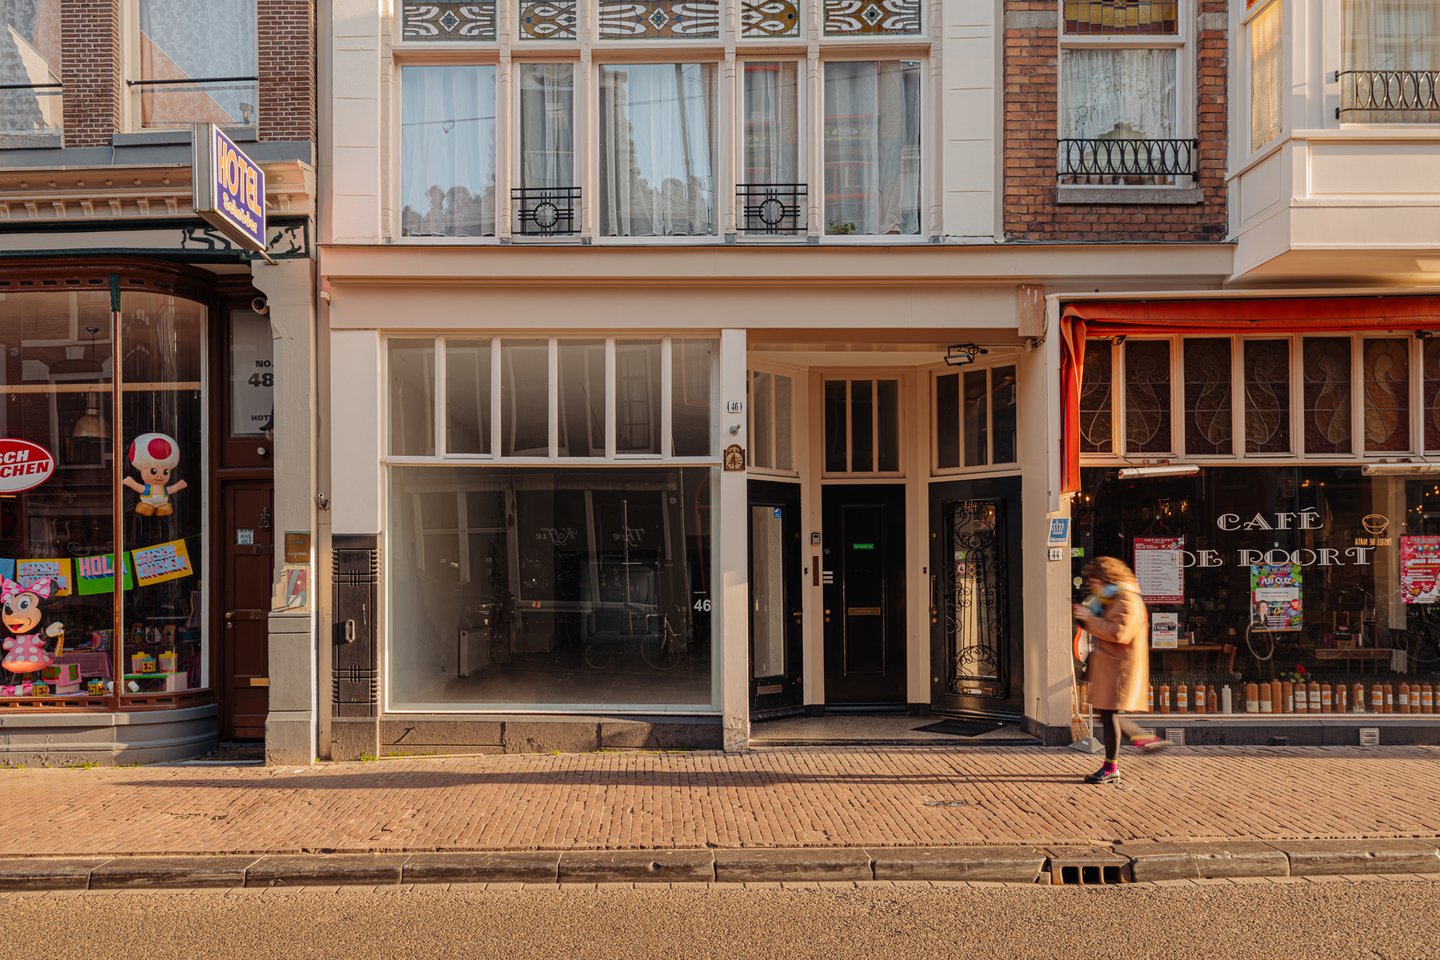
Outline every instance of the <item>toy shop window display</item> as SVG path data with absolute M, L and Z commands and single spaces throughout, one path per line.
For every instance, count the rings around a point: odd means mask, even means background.
M 122 694 L 162 703 L 170 695 L 207 686 L 209 669 L 202 623 L 202 588 L 205 522 L 204 372 L 206 310 L 201 304 L 164 294 L 127 292 L 121 303 L 123 474 L 120 491 L 126 561 L 123 618 Z

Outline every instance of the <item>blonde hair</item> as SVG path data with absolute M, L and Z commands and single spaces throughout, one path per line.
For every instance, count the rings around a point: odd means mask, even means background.
M 1112 583 L 1118 586 L 1134 588 L 1139 584 L 1131 568 L 1118 558 L 1112 557 L 1098 557 L 1084 563 L 1080 575 L 1086 579 L 1094 579 L 1107 583 Z

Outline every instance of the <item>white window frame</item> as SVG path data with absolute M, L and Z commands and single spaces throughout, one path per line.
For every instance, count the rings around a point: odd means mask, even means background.
M 1019 471 L 1019 435 L 1022 422 L 1021 399 L 1018 383 L 1020 369 L 1019 356 L 1000 355 L 981 363 L 956 367 L 947 365 L 930 367 L 928 393 L 930 429 L 929 437 L 930 472 L 932 477 L 947 477 L 1014 473 Z M 994 371 L 1007 367 L 1014 368 L 1017 380 L 1016 403 L 1016 459 L 999 463 L 995 462 L 994 395 Z M 964 373 L 986 372 L 986 464 L 969 466 L 964 464 L 966 434 L 964 411 Z M 960 376 L 957 412 L 959 465 L 954 467 L 940 467 L 939 460 L 938 379 L 949 374 Z
M 747 394 L 747 434 L 750 439 L 750 454 L 747 464 L 748 472 L 755 475 L 794 479 L 800 476 L 799 464 L 803 437 L 796 429 L 796 407 L 800 392 L 806 388 L 803 370 L 783 365 L 751 361 L 746 370 Z M 776 429 L 781 420 L 781 412 L 775 402 L 774 377 L 785 377 L 791 381 L 791 403 L 788 412 L 791 441 L 791 469 L 759 465 L 759 448 L 755 420 L 757 405 L 754 401 L 753 389 L 754 377 L 757 372 L 771 376 L 771 416 L 769 425 L 770 459 L 773 464 Z
M 1286 0 L 1258 0 L 1250 8 L 1241 10 L 1236 45 L 1242 56 L 1237 71 L 1242 78 L 1241 87 L 1243 93 L 1236 108 L 1242 122 L 1237 126 L 1241 135 L 1233 139 L 1240 147 L 1238 168 L 1244 168 L 1277 149 L 1287 140 L 1290 127 L 1289 100 L 1285 93 L 1285 78 L 1288 74 L 1290 9 Z M 1265 144 L 1256 147 L 1252 142 L 1254 82 L 1251 23 L 1273 5 L 1279 5 L 1281 19 L 1279 52 L 1281 87 L 1278 116 L 1279 124 L 1276 136 Z
M 1174 140 L 1196 140 L 1196 118 L 1198 107 L 1196 92 L 1196 45 L 1194 0 L 1177 0 L 1177 33 L 1173 35 L 1154 34 L 1070 35 L 1065 32 L 1064 0 L 1057 7 L 1056 114 L 1058 136 L 1058 118 L 1065 102 L 1062 64 L 1066 50 L 1103 49 L 1167 49 L 1176 51 L 1175 126 Z M 1177 175 L 1169 183 L 1147 184 L 1081 184 L 1085 189 L 1167 191 L 1180 187 L 1185 177 Z M 1198 149 L 1194 160 L 1198 167 Z
M 508 175 L 504 184 L 499 184 L 497 166 L 497 237 L 501 230 L 499 220 L 502 206 L 506 211 L 505 235 L 515 243 L 577 244 L 587 227 L 586 218 L 588 153 L 585 148 L 589 119 L 584 108 L 588 93 L 588 73 L 575 50 L 552 46 L 556 41 L 529 41 L 540 45 L 544 56 L 530 56 L 501 63 L 499 69 L 508 78 L 501 82 L 501 73 L 497 71 L 497 92 L 509 89 L 508 108 L 497 115 L 497 155 L 502 135 L 508 146 Z M 574 233 L 554 236 L 524 235 L 514 228 L 518 212 L 511 192 L 522 187 L 523 157 L 520 67 L 525 64 L 540 65 L 569 65 L 572 70 L 573 116 L 572 121 L 572 146 L 573 186 L 581 190 L 574 212 Z M 526 54 L 532 53 L 532 47 L 521 47 Z
M 129 134 L 176 132 L 189 133 L 189 123 L 179 122 L 170 126 L 144 127 L 142 119 L 141 96 L 144 88 L 133 85 L 129 82 L 141 80 L 141 32 L 139 10 L 141 0 L 120 0 L 121 35 L 120 44 L 122 93 L 121 98 L 121 124 L 120 133 Z M 222 129 L 233 131 L 245 131 L 258 130 L 261 112 L 259 70 L 260 61 L 259 12 L 260 0 L 256 0 L 256 17 L 253 34 L 255 48 L 256 80 L 256 96 L 255 111 L 250 123 L 221 124 Z
M 810 133 L 811 94 L 806 59 L 779 51 L 767 57 L 762 50 L 739 55 L 735 58 L 734 83 L 731 102 L 735 105 L 730 163 L 734 172 L 731 178 L 735 187 L 730 198 L 737 238 L 744 243 L 803 243 L 817 231 L 812 214 L 821 198 L 813 197 L 809 174 L 812 137 Z M 796 164 L 797 178 L 806 185 L 806 195 L 800 203 L 806 229 L 792 234 L 769 235 L 758 233 L 747 233 L 744 229 L 743 203 L 738 196 L 738 188 L 744 174 L 745 132 L 746 127 L 745 66 L 754 63 L 790 63 L 796 66 L 796 118 L 798 131 Z M 763 42 L 774 43 L 775 37 Z
M 852 369 L 819 370 L 817 402 L 814 406 L 819 434 L 819 475 L 822 480 L 835 480 L 869 478 L 905 479 L 909 472 L 912 420 L 915 414 L 908 399 L 911 395 L 911 371 L 907 369 L 876 368 L 863 371 Z M 825 445 L 826 431 L 825 385 L 832 382 L 846 382 L 846 471 L 827 470 Z M 865 381 L 876 385 L 871 394 L 872 413 L 871 461 L 876 469 L 861 471 L 850 469 L 853 463 L 852 382 Z M 897 381 L 897 456 L 900 469 L 893 471 L 879 471 L 879 442 L 880 434 L 878 382 Z

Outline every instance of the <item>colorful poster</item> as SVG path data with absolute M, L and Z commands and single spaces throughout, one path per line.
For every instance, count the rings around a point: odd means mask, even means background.
M 0 558 L 0 576 L 10 580 L 15 580 L 15 572 L 16 560 L 8 558 Z
M 1253 630 L 1285 632 L 1300 631 L 1304 625 L 1301 593 L 1303 573 L 1299 565 L 1287 563 L 1278 565 L 1251 564 L 1251 618 Z
M 51 597 L 69 596 L 72 592 L 71 573 L 71 564 L 69 559 L 18 559 L 16 563 L 16 582 L 26 587 L 45 578 L 52 581 Z
M 79 595 L 83 596 L 113 593 L 114 587 L 113 553 L 93 556 L 75 558 L 76 584 Z M 124 590 L 132 589 L 134 585 L 133 571 L 127 557 L 124 573 Z
M 1440 536 L 1422 535 L 1400 537 L 1400 578 L 1402 599 L 1405 604 L 1432 604 L 1440 602 Z
M 141 586 L 147 586 L 192 575 L 193 571 L 184 540 L 177 540 L 132 551 L 136 582 Z
M 1157 612 L 1151 615 L 1152 632 L 1151 641 L 1152 648 L 1159 649 L 1173 649 L 1178 648 L 1179 632 L 1179 614 L 1175 612 Z
M 1139 583 L 1141 595 L 1147 603 L 1173 604 L 1184 602 L 1184 587 L 1182 558 L 1185 542 L 1184 537 L 1136 537 L 1134 541 L 1134 569 Z

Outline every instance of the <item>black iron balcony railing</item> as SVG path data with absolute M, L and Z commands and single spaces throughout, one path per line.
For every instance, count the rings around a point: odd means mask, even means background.
M 1178 177 L 1194 178 L 1198 171 L 1198 141 L 1193 139 L 1089 139 L 1067 138 L 1058 140 L 1058 175 L 1061 183 L 1148 185 L 1173 182 Z
M 1347 70 L 1336 73 L 1340 85 L 1341 105 L 1336 108 L 1336 117 L 1360 121 L 1430 123 L 1440 119 L 1440 70 Z
M 523 236 L 555 236 L 572 235 L 576 233 L 576 211 L 581 195 L 580 187 L 531 187 L 512 189 L 512 200 L 516 206 L 516 233 Z
M 779 184 L 739 184 L 736 189 L 737 198 L 740 203 L 740 231 L 749 235 L 795 235 L 805 233 L 807 228 L 805 200 L 807 196 L 807 184 L 783 183 Z

